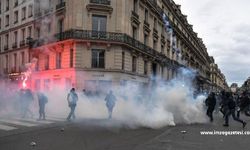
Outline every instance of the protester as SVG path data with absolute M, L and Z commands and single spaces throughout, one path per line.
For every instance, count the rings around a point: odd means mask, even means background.
M 45 115 L 45 106 L 48 101 L 48 97 L 43 93 L 42 92 L 38 92 L 37 94 L 39 107 L 39 119 L 37 120 L 46 120 Z
M 108 110 L 109 116 L 108 118 L 111 119 L 112 117 L 113 108 L 114 108 L 116 100 L 116 97 L 114 96 L 112 91 L 110 91 L 109 94 L 107 94 L 106 98 L 105 96 L 106 106 Z
M 76 118 L 75 115 L 75 109 L 77 104 L 78 98 L 78 96 L 75 91 L 75 88 L 73 88 L 69 91 L 71 92 L 67 95 L 68 106 L 70 107 L 70 112 L 67 118 L 68 121 L 72 120 L 71 119 L 71 118 L 75 119 Z
M 225 124 L 222 126 L 228 127 L 229 125 L 229 116 L 232 115 L 233 119 L 238 122 L 242 123 L 244 129 L 244 127 L 245 127 L 247 123 L 237 117 L 236 118 L 235 111 L 236 105 L 235 101 L 234 101 L 232 96 L 231 93 L 227 92 L 226 96 L 228 100 L 228 104 L 227 102 L 228 109 L 225 114 Z
M 215 93 L 213 92 L 211 92 L 205 102 L 207 107 L 208 107 L 207 110 L 207 115 L 210 119 L 211 122 L 213 122 L 213 112 L 215 108 L 216 102 Z

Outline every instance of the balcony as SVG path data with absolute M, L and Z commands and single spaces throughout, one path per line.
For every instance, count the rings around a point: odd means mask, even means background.
M 36 12 L 35 13 L 35 17 L 38 18 L 36 17 L 41 17 L 42 16 L 42 12 L 40 10 Z
M 62 2 L 56 5 L 56 9 L 57 11 L 61 10 L 65 8 L 65 4 L 67 3 L 64 2 Z
M 49 14 L 53 12 L 53 8 L 49 8 L 45 10 L 44 11 L 45 14 Z
M 25 40 L 21 40 L 20 43 L 20 47 L 26 46 L 26 44 Z
M 7 51 L 9 49 L 8 45 L 4 45 L 4 51 Z
M 14 49 L 17 48 L 17 42 L 14 42 L 12 45 L 13 50 Z
M 111 3 L 111 1 L 109 0 L 90 0 L 90 3 L 98 4 L 105 5 L 110 5 Z
M 57 41 L 62 41 L 71 39 L 80 40 L 88 40 L 92 42 L 98 41 L 96 42 L 110 43 L 114 43 L 119 44 L 126 46 L 132 47 L 137 50 L 142 52 L 148 55 L 153 56 L 158 60 L 162 60 L 167 64 L 171 64 L 175 65 L 171 67 L 183 66 L 177 62 L 171 62 L 174 60 L 171 60 L 163 54 L 162 54 L 156 50 L 148 46 L 124 33 L 106 32 L 87 30 L 78 30 L 72 29 L 67 31 L 59 33 L 55 35 Z M 37 40 L 32 43 L 36 43 L 32 46 L 35 47 L 33 48 L 41 46 L 45 44 L 43 40 Z

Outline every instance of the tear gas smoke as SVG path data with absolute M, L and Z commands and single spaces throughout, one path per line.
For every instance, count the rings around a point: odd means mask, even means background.
M 146 90 L 139 85 L 128 83 L 126 86 L 122 87 L 113 88 L 113 92 L 117 99 L 113 112 L 113 119 L 118 121 L 122 124 L 133 128 L 142 127 L 159 128 L 170 125 L 171 126 L 178 124 L 182 124 L 203 123 L 207 122 L 207 118 L 205 114 L 204 105 L 205 96 L 201 95 L 196 98 L 193 95 L 192 80 L 195 76 L 194 72 L 184 69 L 180 69 L 180 75 L 175 79 L 166 84 L 164 83 L 160 83 L 150 89 Z M 76 109 L 76 115 L 77 119 L 106 119 L 108 116 L 108 112 L 104 101 L 105 95 L 92 97 L 88 97 L 82 93 L 79 88 L 78 95 L 79 98 Z M 52 115 L 54 116 L 66 118 L 69 111 L 68 104 L 66 98 L 69 91 L 65 91 L 58 88 L 54 88 L 51 92 L 46 93 L 49 98 L 49 102 L 46 106 L 46 112 L 48 116 Z M 18 97 L 13 96 L 6 99 L 5 89 L 2 89 L 1 94 L 1 102 L 4 107 L 0 107 L 0 115 L 7 114 L 14 114 L 18 115 L 18 110 L 14 107 L 18 107 Z M 38 111 L 37 99 L 33 103 L 33 110 L 36 115 Z M 15 95 L 15 92 L 6 92 L 10 94 Z

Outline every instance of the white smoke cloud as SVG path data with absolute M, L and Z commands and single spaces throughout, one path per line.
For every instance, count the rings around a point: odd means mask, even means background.
M 148 91 L 134 84 L 128 84 L 124 87 L 113 89 L 114 94 L 117 99 L 117 101 L 113 111 L 113 119 L 128 127 L 133 128 L 141 127 L 158 128 L 166 126 L 172 126 L 178 124 L 206 123 L 207 119 L 204 108 L 203 103 L 206 97 L 204 96 L 198 96 L 197 98 L 193 98 L 193 91 L 191 85 L 191 81 L 194 76 L 194 72 L 189 71 L 181 70 L 182 74 L 179 78 L 173 80 L 167 84 L 159 84 Z M 104 101 L 105 95 L 97 97 L 88 97 L 78 91 L 79 100 L 76 109 L 76 115 L 77 119 L 108 119 L 108 112 Z M 50 92 L 46 93 L 49 98 L 49 102 L 46 106 L 46 115 L 66 118 L 70 110 L 66 98 L 69 91 L 55 88 Z M 38 114 L 38 109 L 37 100 L 35 100 L 32 105 L 34 113 Z M 8 114 L 11 107 L 14 112 L 14 106 L 12 103 L 8 103 Z M 0 111 L 1 115 L 7 111 Z

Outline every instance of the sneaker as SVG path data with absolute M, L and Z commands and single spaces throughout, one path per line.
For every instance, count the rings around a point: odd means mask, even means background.
M 227 124 L 223 124 L 224 127 L 229 127 L 229 125 Z
M 247 124 L 246 122 L 243 122 L 243 127 L 244 129 Z

